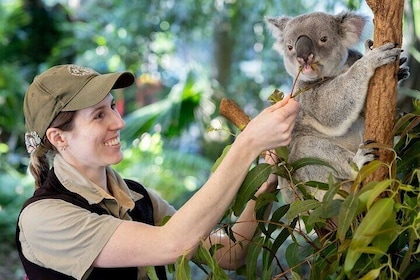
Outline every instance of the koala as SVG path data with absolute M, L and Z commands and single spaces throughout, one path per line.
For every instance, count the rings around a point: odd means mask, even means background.
M 315 165 L 310 165 L 297 170 L 295 174 L 299 181 L 314 181 L 327 182 L 331 173 L 337 182 L 352 182 L 358 173 L 354 166 L 360 169 L 363 165 L 373 160 L 375 156 L 370 149 L 362 149 L 364 126 L 364 118 L 363 114 L 369 81 L 378 67 L 397 61 L 402 51 L 393 43 L 387 43 L 377 48 L 372 48 L 372 41 L 367 42 L 365 55 L 351 48 L 363 41 L 363 32 L 369 21 L 367 17 L 353 12 L 344 12 L 334 15 L 321 12 L 314 12 L 294 17 L 285 16 L 275 17 L 267 17 L 265 21 L 275 40 L 273 48 L 283 56 L 286 70 L 296 81 L 295 90 L 301 90 L 300 94 L 295 97 L 300 104 L 300 109 L 292 136 L 292 141 L 288 148 L 290 163 L 304 157 L 317 158 L 329 163 L 335 170 L 327 166 Z M 289 188 L 281 187 L 283 199 L 287 202 L 293 201 L 298 193 Z M 317 199 L 321 201 L 325 192 L 320 190 L 308 187 L 308 191 Z

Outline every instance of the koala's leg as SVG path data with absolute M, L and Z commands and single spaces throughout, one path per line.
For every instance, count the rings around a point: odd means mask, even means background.
M 322 160 L 330 164 L 334 169 L 334 170 L 327 166 L 319 165 L 309 165 L 296 170 L 295 176 L 298 180 L 303 182 L 310 181 L 328 182 L 328 179 L 331 174 L 336 181 L 349 181 L 354 180 L 356 172 L 352 166 L 355 155 L 355 153 L 325 138 L 321 138 L 313 136 L 303 136 L 294 140 L 290 150 L 289 161 L 293 162 L 304 157 L 315 158 Z M 308 189 L 315 198 L 322 200 L 325 191 L 308 188 Z

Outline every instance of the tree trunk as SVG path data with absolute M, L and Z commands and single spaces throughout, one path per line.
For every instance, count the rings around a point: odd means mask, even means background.
M 399 62 L 378 68 L 375 74 L 370 81 L 368 92 L 366 108 L 365 140 L 373 140 L 378 143 L 393 147 L 393 137 L 392 133 L 396 113 L 397 93 L 397 74 L 399 67 Z M 404 0 L 382 1 L 384 0 L 366 0 L 373 13 L 374 17 L 374 48 L 388 42 L 394 42 L 401 46 L 402 44 L 402 23 L 403 16 Z M 384 167 L 371 176 L 367 181 L 381 181 L 388 176 L 388 169 Z M 379 154 L 379 159 L 384 162 L 389 164 L 393 159 L 393 154 L 391 151 L 380 149 Z

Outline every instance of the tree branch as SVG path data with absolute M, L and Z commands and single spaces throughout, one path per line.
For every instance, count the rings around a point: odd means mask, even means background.
M 393 147 L 393 137 L 392 133 L 396 113 L 397 95 L 397 75 L 399 67 L 398 60 L 396 63 L 383 66 L 377 69 L 374 75 L 370 81 L 366 105 L 365 140 L 373 140 L 378 143 Z M 401 46 L 402 42 L 402 22 L 403 16 L 404 0 L 386 1 L 386 3 L 382 0 L 367 0 L 368 5 L 372 10 L 374 14 L 374 22 L 375 26 L 374 33 L 374 47 L 380 46 L 387 42 L 394 42 Z M 368 181 L 382 181 L 388 174 L 388 170 L 384 168 L 377 171 Z M 384 162 L 389 163 L 393 160 L 393 155 L 391 151 L 385 150 L 380 150 L 379 159 Z

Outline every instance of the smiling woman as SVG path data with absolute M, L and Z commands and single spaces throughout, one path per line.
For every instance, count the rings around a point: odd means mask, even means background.
M 298 107 L 296 102 L 287 98 L 266 109 L 250 122 L 232 145 L 217 169 L 200 190 L 183 206 L 177 211 L 158 195 L 136 182 L 122 178 L 111 166 L 121 161 L 123 157 L 119 136 L 125 124 L 115 107 L 114 97 L 109 93 L 112 89 L 130 86 L 134 81 L 134 76 L 127 72 L 102 75 L 88 68 L 74 65 L 61 65 L 52 68 L 36 77 L 28 89 L 24 101 L 24 108 L 27 132 L 26 139 L 28 151 L 31 155 L 30 170 L 35 179 L 36 192 L 24 205 L 18 220 L 16 239 L 19 254 L 29 279 L 148 279 L 149 272 L 161 279 L 167 279 L 163 265 L 175 263 L 180 256 L 191 257 L 201 243 L 208 248 L 216 244 L 222 245 L 216 256 L 222 268 L 232 269 L 244 264 L 247 247 L 256 230 L 255 201 L 250 201 L 240 216 L 236 225 L 232 227 L 233 240 L 219 231 L 211 232 L 223 215 L 235 196 L 253 161 L 263 152 L 289 143 Z M 254 196 L 274 190 L 277 186 L 277 176 L 273 175 L 260 188 Z M 276 159 L 274 153 L 267 153 L 266 160 L 272 164 Z M 158 227 L 166 216 L 172 216 L 163 226 Z M 245 148 L 251 152 L 242 153 Z

